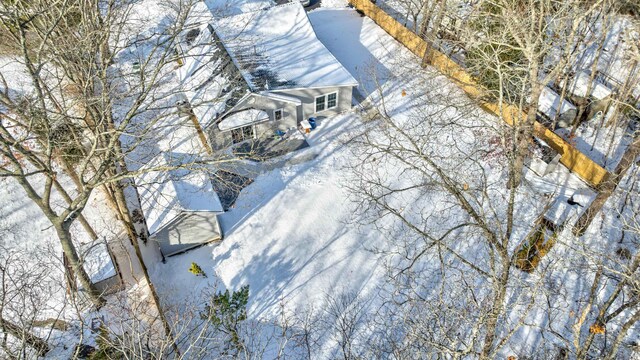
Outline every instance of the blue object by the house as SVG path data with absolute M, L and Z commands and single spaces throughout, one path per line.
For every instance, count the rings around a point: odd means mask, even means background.
M 310 125 L 312 130 L 316 129 L 317 126 L 316 119 L 315 117 L 310 117 L 308 120 L 308 121 Z
M 282 130 L 279 129 L 275 131 L 275 134 L 280 137 L 283 137 L 286 133 Z

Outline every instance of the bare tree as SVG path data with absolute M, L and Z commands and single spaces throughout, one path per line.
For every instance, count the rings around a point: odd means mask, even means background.
M 516 106 L 520 112 L 527 114 L 525 118 L 517 118 L 513 126 L 511 155 L 514 159 L 508 186 L 519 186 L 525 159 L 528 155 L 528 144 L 533 133 L 533 125 L 536 119 L 540 95 L 544 87 L 550 84 L 565 72 L 567 67 L 576 56 L 579 45 L 583 43 L 591 22 L 596 16 L 601 15 L 605 1 L 592 2 L 543 0 L 539 1 L 480 1 L 468 19 L 468 26 L 463 33 L 463 43 L 469 59 L 468 65 L 469 69 L 489 91 L 489 95 L 501 104 L 511 104 Z
M 405 86 L 415 90 L 409 99 L 403 99 L 401 108 L 395 108 L 390 98 L 382 102 L 382 97 L 394 97 L 393 90 L 382 88 L 371 102 L 386 105 L 378 107 L 379 118 L 364 124 L 364 129 L 349 141 L 354 157 L 349 188 L 365 217 L 364 224 L 376 226 L 388 239 L 387 244 L 379 244 L 372 249 L 386 255 L 389 276 L 388 287 L 382 297 L 384 303 L 376 323 L 391 330 L 379 333 L 377 353 L 394 354 L 401 358 L 438 356 L 460 358 L 469 357 L 494 358 L 507 349 L 514 349 L 512 338 L 526 327 L 536 327 L 529 321 L 532 314 L 544 314 L 553 303 L 544 301 L 554 296 L 555 283 L 549 273 L 563 264 L 540 261 L 556 243 L 570 243 L 574 240 L 562 227 L 545 217 L 557 194 L 538 190 L 525 179 L 521 187 L 505 189 L 501 184 L 514 165 L 515 157 L 509 156 L 512 129 L 486 116 L 474 103 L 441 78 L 427 70 L 419 72 L 409 64 L 403 77 L 412 80 Z M 556 346 L 553 340 L 544 345 Z
M 32 91 L 26 94 L 13 94 L 6 78 L 2 76 L 0 143 L 3 159 L 0 176 L 13 178 L 20 183 L 30 199 L 37 204 L 56 230 L 65 254 L 75 274 L 95 305 L 103 306 L 104 300 L 94 287 L 82 266 L 82 262 L 72 238 L 71 227 L 80 216 L 94 190 L 106 187 L 113 191 L 106 196 L 112 198 L 135 246 L 139 235 L 132 227 L 133 222 L 128 214 L 122 182 L 135 176 L 137 172 L 128 172 L 124 159 L 141 147 L 153 142 L 154 127 L 163 116 L 175 116 L 175 111 L 171 111 L 171 98 L 179 89 L 166 87 L 174 66 L 173 59 L 174 49 L 190 10 L 190 2 L 167 8 L 176 25 L 160 33 L 150 33 L 147 38 L 132 36 L 129 28 L 132 4 L 114 1 L 94 2 L 71 2 L 52 5 L 46 2 L 13 3 L 3 6 L 1 17 L 3 30 L 10 35 L 8 39 L 20 52 L 20 61 Z M 136 54 L 140 70 L 124 74 L 122 65 L 114 66 L 134 48 L 145 46 L 146 52 Z M 64 188 L 62 172 L 72 178 L 75 184 L 73 191 Z M 51 200 L 59 195 L 67 204 L 63 207 Z M 136 140 L 123 147 L 120 141 L 127 136 Z M 36 179 L 45 179 L 40 186 Z
M 57 329 L 66 329 L 68 325 L 60 316 L 64 306 L 54 306 L 48 301 L 53 297 L 58 297 L 63 291 L 63 282 L 55 276 L 59 271 L 59 259 L 53 256 L 47 251 L 37 254 L 30 253 L 25 249 L 17 247 L 8 247 L 5 243 L 0 243 L 0 331 L 2 335 L 0 342 L 1 353 L 10 358 L 27 358 L 33 356 L 42 356 L 50 350 L 48 339 L 52 332 L 46 329 L 52 326 Z M 58 313 L 58 318 L 43 317 Z M 10 227 L 9 229 L 0 229 L 0 233 L 4 231 L 16 231 Z

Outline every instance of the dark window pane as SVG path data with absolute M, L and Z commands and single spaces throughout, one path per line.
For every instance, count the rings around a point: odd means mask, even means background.
M 331 94 L 330 93 L 327 97 L 327 108 L 331 108 L 336 107 L 337 101 L 337 94 L 335 93 Z
M 252 126 L 246 126 L 248 127 L 243 127 L 242 130 L 244 137 L 244 139 L 248 139 L 253 137 L 253 131 Z
M 326 100 L 325 96 L 321 96 L 321 97 L 316 98 L 316 113 L 325 109 L 325 100 Z
M 234 144 L 243 141 L 243 137 L 241 129 L 233 129 L 231 131 L 233 142 Z

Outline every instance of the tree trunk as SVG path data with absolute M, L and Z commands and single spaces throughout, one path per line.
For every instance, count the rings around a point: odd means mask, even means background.
M 613 194 L 619 183 L 640 153 L 640 136 L 637 136 L 624 154 L 614 172 L 601 185 L 597 196 L 580 217 L 573 228 L 573 234 L 576 236 L 582 236 L 595 217 L 600 211 L 610 196 Z
M 506 294 L 506 289 L 509 278 L 509 274 L 510 268 L 508 260 L 505 260 L 500 278 L 495 280 L 499 281 L 495 286 L 497 287 L 493 302 L 485 327 L 486 333 L 480 359 L 490 359 L 493 351 L 493 347 L 495 340 L 498 319 L 503 311 Z
M 524 166 L 526 157 L 529 155 L 529 146 L 535 123 L 539 99 L 543 87 L 537 83 L 533 85 L 531 93 L 531 104 L 528 105 L 527 117 L 518 123 L 513 124 L 513 129 L 516 133 L 515 140 L 514 159 L 507 185 L 508 188 L 516 188 L 521 185 Z M 537 78 L 537 69 L 533 71 L 535 73 L 533 79 Z
M 96 240 L 98 237 L 95 231 L 88 222 L 84 216 L 85 215 L 79 214 L 78 219 L 85 230 L 88 233 L 92 240 Z M 58 181 L 54 179 L 54 185 L 59 194 L 60 194 L 68 205 L 72 205 L 72 200 L 66 191 Z
M 440 0 L 437 5 L 438 7 L 438 11 L 430 29 L 428 28 L 428 19 L 426 28 L 421 28 L 421 32 L 420 36 L 424 39 L 427 45 L 422 61 L 422 65 L 423 67 L 430 63 L 431 59 L 431 53 L 433 48 L 433 44 L 437 36 L 437 32 L 439 28 L 445 11 L 446 5 L 446 0 Z M 429 10 L 430 15 L 436 5 L 434 1 L 434 6 Z
M 88 295 L 94 305 L 99 308 L 107 302 L 91 281 L 90 278 L 82 265 L 82 261 L 79 257 L 76 249 L 71 237 L 68 227 L 61 224 L 54 224 L 54 227 L 59 238 L 64 253 L 75 275 Z
M 202 145 L 209 156 L 213 155 L 213 151 L 199 122 L 192 110 L 191 109 L 189 116 L 190 119 L 194 125 L 195 128 Z
M 592 100 L 590 95 L 592 90 L 593 82 L 595 80 L 598 64 L 603 51 L 606 40 L 609 27 L 609 22 L 607 22 L 603 31 L 603 35 L 600 39 L 596 52 L 596 56 L 591 65 L 590 72 L 589 80 L 587 86 L 585 97 L 586 103 L 578 104 L 578 111 L 570 132 L 570 136 L 573 136 L 581 122 L 584 113 Z
M 75 185 L 79 193 L 80 192 L 84 189 L 84 187 L 80 178 L 80 177 L 73 166 L 62 156 L 58 155 L 56 158 L 66 174 L 71 178 Z
M 418 34 L 421 38 L 425 39 L 427 34 L 428 29 L 431 15 L 436 5 L 436 1 L 434 0 L 432 4 L 429 0 L 424 0 L 423 7 L 421 12 L 423 13 L 423 17 L 422 21 L 420 25 Z
M 18 325 L 11 322 L 5 319 L 0 316 L 0 328 L 4 332 L 10 334 L 16 338 L 22 340 L 31 347 L 36 350 L 39 356 L 44 356 L 49 350 L 49 346 L 47 342 L 41 338 L 24 329 Z
M 148 284 L 154 303 L 156 306 L 165 333 L 172 345 L 173 349 L 178 356 L 180 356 L 180 352 L 176 342 L 173 336 L 172 330 L 161 306 L 160 300 L 154 285 L 150 278 L 149 274 L 140 249 L 139 238 L 135 226 L 128 208 L 126 204 L 126 200 L 123 187 L 118 184 L 115 187 L 115 197 L 118 204 L 123 207 L 122 212 L 122 221 L 130 237 L 130 239 L 143 272 L 143 275 Z
M 105 184 L 101 186 L 102 192 L 103 192 L 108 205 L 113 211 L 115 215 L 117 220 L 122 220 L 120 212 L 114 195 L 113 184 Z

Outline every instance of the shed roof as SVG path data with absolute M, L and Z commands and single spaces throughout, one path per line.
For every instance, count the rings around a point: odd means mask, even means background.
M 147 166 L 154 169 L 160 169 L 164 166 L 175 170 L 145 172 L 136 179 L 141 204 L 149 230 L 152 235 L 184 212 L 191 211 L 205 211 L 222 212 L 223 208 L 217 195 L 213 189 L 211 181 L 207 173 L 203 170 L 189 168 L 194 166 L 196 155 L 180 153 L 165 152 L 154 158 Z M 179 168 L 181 164 L 185 165 L 185 169 Z
M 84 258 L 83 267 L 89 276 L 93 284 L 117 275 L 109 250 L 103 240 L 96 240 L 92 242 L 81 246 L 81 250 Z
M 338 86 L 357 86 L 357 82 L 335 57 L 318 39 L 303 7 L 298 1 L 261 10 L 219 19 L 214 22 L 215 31 L 252 91 L 275 90 L 297 88 L 314 88 Z

